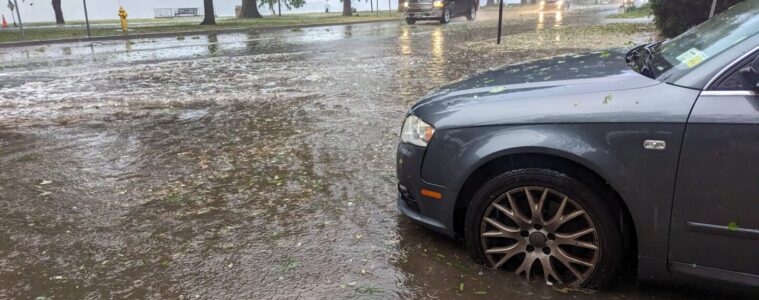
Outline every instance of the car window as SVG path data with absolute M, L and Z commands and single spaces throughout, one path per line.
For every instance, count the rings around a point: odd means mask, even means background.
M 754 0 L 741 3 L 680 35 L 664 42 L 656 49 L 658 54 L 652 60 L 652 69 L 656 78 L 669 82 L 675 81 L 700 65 L 750 37 L 759 34 L 759 0 Z
M 716 83 L 714 90 L 731 91 L 751 91 L 756 84 L 757 83 L 747 82 L 743 75 L 741 74 L 759 55 L 755 53 L 747 58 L 743 59 L 736 67 L 729 71 L 727 75 L 723 75 Z

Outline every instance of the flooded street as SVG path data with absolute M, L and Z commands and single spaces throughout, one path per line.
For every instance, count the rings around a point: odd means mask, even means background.
M 229 299 L 302 298 L 418 298 L 587 299 L 656 299 L 723 298 L 721 294 L 670 287 L 638 286 L 632 274 L 624 277 L 611 292 L 595 292 L 519 281 L 514 275 L 474 265 L 463 245 L 412 223 L 396 209 L 395 151 L 403 115 L 416 100 L 443 84 L 489 68 L 525 60 L 630 45 L 652 38 L 645 28 L 632 32 L 607 34 L 607 26 L 592 27 L 582 36 L 573 33 L 580 24 L 604 23 L 608 9 L 597 8 L 560 13 L 509 15 L 503 46 L 495 46 L 495 24 L 492 19 L 468 23 L 462 17 L 447 26 L 424 24 L 409 26 L 396 22 L 170 38 L 69 44 L 0 49 L 0 299 L 207 298 Z

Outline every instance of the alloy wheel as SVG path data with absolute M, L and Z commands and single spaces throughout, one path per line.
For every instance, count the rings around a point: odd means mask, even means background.
M 539 278 L 551 283 L 562 284 L 581 285 L 591 277 L 600 257 L 600 250 L 598 234 L 592 220 L 586 211 L 567 195 L 548 188 L 536 186 L 515 188 L 500 195 L 486 209 L 480 225 L 480 239 L 487 258 L 492 266 L 497 269 L 507 269 L 528 280 Z

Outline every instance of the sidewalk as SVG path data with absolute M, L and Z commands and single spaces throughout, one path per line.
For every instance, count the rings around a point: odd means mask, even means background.
M 137 26 L 131 27 L 129 32 L 123 33 L 119 30 L 97 26 L 92 26 L 92 37 L 86 37 L 85 29 L 80 26 L 59 28 L 55 27 L 25 28 L 27 35 L 27 40 L 0 42 L 0 48 L 42 45 L 61 43 L 98 41 L 111 40 L 124 40 L 142 38 L 149 38 L 218 33 L 226 33 L 243 32 L 255 30 L 271 30 L 341 25 L 383 22 L 393 22 L 401 20 L 400 14 L 377 16 L 370 16 L 366 13 L 360 16 L 346 17 L 335 15 L 320 16 L 316 17 L 305 15 L 295 16 L 271 17 L 259 19 L 238 19 L 234 18 L 218 20 L 218 25 L 199 25 L 195 23 L 156 25 L 158 26 Z M 20 32 L 16 30 L 0 31 L 0 41 L 9 40 L 7 35 L 3 40 L 3 35 L 14 34 L 20 37 Z

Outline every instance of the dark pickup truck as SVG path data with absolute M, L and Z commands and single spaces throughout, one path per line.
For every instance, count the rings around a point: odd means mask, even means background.
M 474 21 L 479 6 L 477 1 L 467 0 L 409 0 L 403 3 L 406 20 L 406 23 L 410 25 L 414 24 L 419 20 L 436 20 L 443 24 L 450 22 L 452 18 L 460 16 L 466 16 L 467 20 Z

